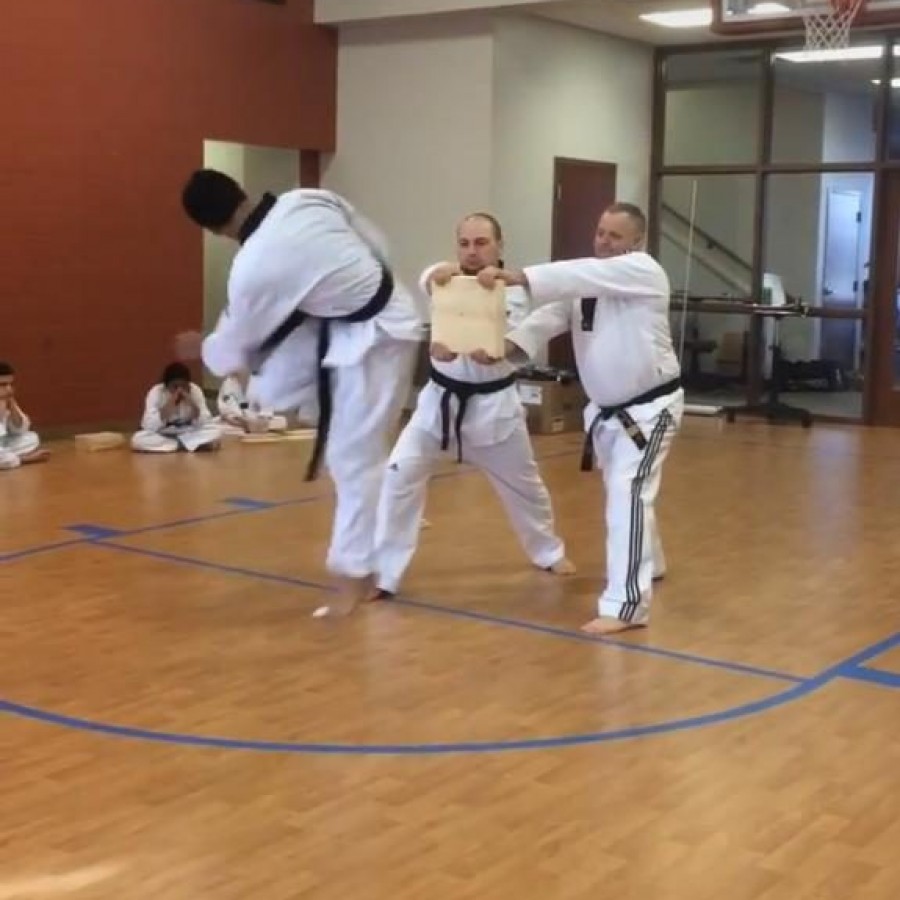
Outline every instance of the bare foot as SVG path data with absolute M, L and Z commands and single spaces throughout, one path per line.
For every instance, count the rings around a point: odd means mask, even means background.
M 646 627 L 646 625 L 626 622 L 614 617 L 606 616 L 601 616 L 592 620 L 581 627 L 581 631 L 589 634 L 598 635 L 607 635 L 619 633 L 629 630 Z
M 577 570 L 574 564 L 567 558 L 564 557 L 553 565 L 546 568 L 546 571 L 556 575 L 566 576 L 575 574 Z
M 353 578 L 341 576 L 336 579 L 337 585 L 337 591 L 333 599 L 326 605 L 318 607 L 313 613 L 313 618 L 343 618 L 352 614 L 360 603 L 368 599 L 373 589 L 372 575 L 361 578 Z
M 23 465 L 45 462 L 50 458 L 50 451 L 45 449 L 39 449 L 21 457 L 20 460 Z

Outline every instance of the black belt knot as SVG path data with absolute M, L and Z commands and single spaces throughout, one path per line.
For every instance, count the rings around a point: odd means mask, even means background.
M 430 379 L 444 390 L 440 401 L 441 419 L 441 449 L 446 451 L 449 447 L 450 433 L 450 405 L 451 397 L 456 396 L 459 402 L 454 428 L 457 442 L 457 462 L 462 462 L 462 450 L 461 429 L 469 399 L 477 395 L 487 395 L 499 392 L 515 384 L 516 374 L 512 373 L 505 377 L 491 381 L 478 383 L 458 381 L 438 371 L 432 366 L 430 370 Z
M 581 463 L 581 471 L 592 471 L 594 462 L 593 445 L 593 434 L 598 424 L 615 416 L 621 423 L 627 434 L 632 438 L 639 450 L 643 450 L 647 444 L 647 440 L 640 428 L 628 412 L 630 407 L 646 403 L 675 392 L 682 386 L 680 376 L 632 398 L 623 403 L 600 407 L 585 435 Z

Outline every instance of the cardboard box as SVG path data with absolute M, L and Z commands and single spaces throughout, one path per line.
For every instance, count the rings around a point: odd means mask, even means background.
M 588 401 L 579 381 L 572 381 L 567 383 L 521 379 L 517 383 L 519 393 L 526 410 L 529 431 L 534 434 L 557 434 L 583 431 L 583 411 Z

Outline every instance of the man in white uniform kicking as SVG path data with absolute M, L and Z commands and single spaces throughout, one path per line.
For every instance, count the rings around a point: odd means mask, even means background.
M 384 599 L 395 594 L 415 552 L 426 499 L 427 486 L 443 452 L 454 446 L 457 459 L 471 463 L 484 473 L 497 491 L 523 548 L 536 567 L 558 574 L 572 574 L 575 570 L 555 529 L 550 496 L 537 467 L 527 429 L 525 413 L 515 383 L 515 370 L 511 362 L 495 365 L 452 353 L 439 344 L 432 344 L 430 381 L 420 391 L 416 409 L 391 454 L 383 486 L 378 535 L 378 599 Z M 432 284 L 445 285 L 455 275 L 474 275 L 487 266 L 498 266 L 502 250 L 501 225 L 490 215 L 479 213 L 466 217 L 457 227 L 457 263 L 439 263 L 426 269 L 419 284 L 430 295 Z M 506 293 L 508 322 L 512 326 L 522 321 L 529 309 L 527 294 L 519 287 L 509 287 Z
M 0 360 L 0 470 L 18 469 L 21 465 L 47 461 L 49 452 L 41 448 L 39 435 L 32 430 L 30 420 L 18 404 L 15 397 L 15 372 L 13 366 L 6 362 Z
M 317 381 L 318 435 L 306 479 L 314 479 L 323 456 L 336 488 L 336 506 L 327 565 L 338 581 L 341 599 L 316 613 L 346 613 L 374 591 L 377 508 L 386 461 L 411 381 L 417 343 L 424 339 L 424 316 L 410 293 L 394 281 L 382 237 L 346 200 L 329 191 L 301 189 L 251 200 L 233 179 L 215 170 L 200 170 L 191 177 L 182 193 L 185 210 L 198 225 L 241 243 L 228 279 L 228 305 L 212 334 L 204 340 L 194 333 L 179 337 L 182 356 L 201 354 L 206 365 L 221 377 L 245 369 L 253 373 L 257 397 L 265 405 L 287 410 L 300 404 L 312 371 Z
M 483 286 L 491 289 L 497 279 L 527 288 L 539 308 L 507 336 L 507 357 L 517 361 L 523 354 L 533 358 L 550 339 L 571 329 L 579 375 L 590 401 L 585 413 L 586 439 L 582 469 L 591 469 L 595 455 L 604 474 L 607 499 L 607 585 L 598 602 L 598 616 L 582 628 L 589 633 L 608 634 L 648 625 L 653 579 L 663 575 L 665 566 L 654 510 L 663 464 L 682 417 L 684 396 L 680 381 L 680 368 L 671 340 L 669 317 L 670 286 L 664 269 L 642 249 L 647 223 L 640 208 L 621 202 L 606 209 L 599 221 L 594 242 L 596 258 L 577 259 L 527 267 L 521 273 L 487 268 L 478 275 Z

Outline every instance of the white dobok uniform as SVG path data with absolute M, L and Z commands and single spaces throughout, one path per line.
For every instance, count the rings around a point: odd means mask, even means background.
M 199 412 L 195 413 L 190 404 L 182 399 L 167 416 L 163 416 L 163 410 L 169 401 L 170 394 L 162 383 L 151 388 L 146 397 L 140 430 L 133 435 L 131 443 L 134 450 L 149 453 L 174 453 L 182 449 L 191 452 L 215 443 L 221 439 L 221 429 L 214 421 L 202 390 L 198 385 L 191 383 L 190 388 L 191 397 Z
M 566 556 L 563 542 L 555 532 L 551 500 L 536 463 L 526 424 L 526 416 L 514 378 L 515 366 L 505 361 L 492 365 L 479 364 L 463 354 L 450 363 L 430 359 L 432 376 L 419 393 L 415 411 L 401 434 L 391 454 L 383 488 L 378 533 L 379 589 L 395 594 L 414 554 L 425 506 L 427 485 L 444 451 L 453 449 L 458 459 L 472 464 L 486 475 L 502 501 L 515 532 L 528 557 L 540 568 L 549 568 Z M 509 287 L 506 292 L 508 322 L 511 326 L 522 320 L 530 309 L 527 295 L 521 288 Z M 420 282 L 426 293 L 434 265 L 424 271 Z M 435 379 L 451 379 L 440 384 Z
M 578 372 L 590 402 L 585 411 L 586 454 L 591 453 L 603 470 L 607 499 L 607 584 L 598 604 L 599 613 L 638 625 L 648 621 L 653 578 L 664 575 L 665 563 L 653 508 L 660 486 L 662 466 L 683 415 L 684 395 L 680 385 L 680 368 L 671 340 L 669 317 L 670 285 L 664 269 L 649 255 L 640 251 L 605 259 L 586 258 L 532 266 L 524 270 L 534 302 L 540 307 L 507 337 L 531 357 L 552 338 L 571 329 Z M 588 457 L 583 468 L 591 468 Z
M 263 422 L 268 430 L 275 430 L 286 427 L 286 419 L 282 416 L 277 416 L 272 408 L 264 408 L 253 399 L 253 385 L 251 380 L 246 391 L 237 377 L 229 376 L 222 381 L 217 396 L 217 407 L 218 415 L 215 420 L 225 434 L 245 434 L 246 428 L 233 424 L 225 419 L 239 420 L 249 424 L 256 420 Z
M 203 347 L 203 361 L 213 372 L 222 376 L 245 369 L 254 373 L 254 394 L 264 406 L 288 410 L 308 405 L 311 389 L 319 402 L 317 450 L 324 450 L 324 460 L 335 486 L 336 508 L 327 564 L 333 573 L 358 578 L 375 572 L 375 539 L 378 503 L 387 456 L 411 382 L 417 343 L 424 339 L 424 313 L 411 293 L 393 280 L 387 265 L 384 238 L 340 196 L 329 191 L 300 189 L 275 197 L 268 193 L 251 214 L 240 235 L 241 245 L 229 275 L 227 308 Z M 307 477 L 314 478 L 318 460 L 316 452 Z
M 32 431 L 30 419 L 23 413 L 22 423 L 18 426 L 14 426 L 10 420 L 9 411 L 4 408 L 0 412 L 0 470 L 11 469 L 19 467 L 23 457 L 36 451 L 40 445 L 40 439 L 36 432 Z

